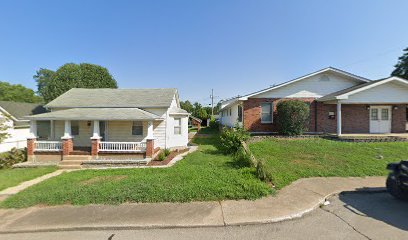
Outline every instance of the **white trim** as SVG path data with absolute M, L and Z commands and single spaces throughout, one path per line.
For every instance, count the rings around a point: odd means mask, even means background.
M 336 96 L 335 99 L 348 99 L 349 96 L 356 93 L 367 90 L 374 87 L 387 83 L 393 81 L 397 81 L 408 85 L 408 81 L 404 79 L 397 77 L 392 77 L 385 79 L 369 85 L 352 91 Z
M 21 121 L 23 120 L 19 120 L 12 115 L 3 108 L 0 106 L 0 111 L 2 111 L 5 115 L 6 113 L 6 117 L 10 117 L 13 121 Z M 28 120 L 24 120 L 22 121 L 26 121 Z

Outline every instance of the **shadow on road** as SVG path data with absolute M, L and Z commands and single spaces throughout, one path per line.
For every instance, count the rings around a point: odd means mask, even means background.
M 344 207 L 355 214 L 364 216 L 378 220 L 405 231 L 408 231 L 408 202 L 403 201 L 396 199 L 387 193 L 383 192 L 361 193 L 363 192 L 344 192 L 339 195 L 339 199 L 344 203 Z

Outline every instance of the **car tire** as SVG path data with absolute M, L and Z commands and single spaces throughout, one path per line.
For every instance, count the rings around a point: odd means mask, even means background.
M 398 184 L 396 179 L 395 175 L 391 173 L 388 177 L 386 181 L 386 186 L 387 190 L 390 194 L 396 198 L 403 200 L 408 201 L 408 192 L 403 190 Z

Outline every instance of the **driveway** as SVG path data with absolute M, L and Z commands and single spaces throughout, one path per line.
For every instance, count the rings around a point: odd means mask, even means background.
M 240 226 L 220 227 L 189 228 L 156 229 L 134 230 L 116 230 L 55 232 L 8 234 L 0 235 L 0 239 L 24 239 L 37 240 L 57 239 L 61 240 L 70 239 L 105 239 L 110 240 L 125 239 L 193 239 L 197 240 L 206 239 L 317 239 L 345 239 L 349 240 L 370 239 L 408 239 L 408 202 L 402 202 L 393 198 L 386 193 L 343 193 L 329 199 L 330 205 L 318 209 L 298 219 L 276 223 Z

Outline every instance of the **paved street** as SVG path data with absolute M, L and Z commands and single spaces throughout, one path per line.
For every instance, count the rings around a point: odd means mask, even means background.
M 162 229 L 132 230 L 77 231 L 67 232 L 35 233 L 11 234 L 0 235 L 0 239 L 24 239 L 37 240 L 57 239 L 61 240 L 82 239 L 96 240 L 105 239 L 117 240 L 136 239 L 193 239 L 197 240 L 208 239 L 321 239 L 408 239 L 408 203 L 395 200 L 386 193 L 344 193 L 330 199 L 330 205 L 316 210 L 299 219 L 277 223 L 256 225 L 225 227 L 191 228 Z

